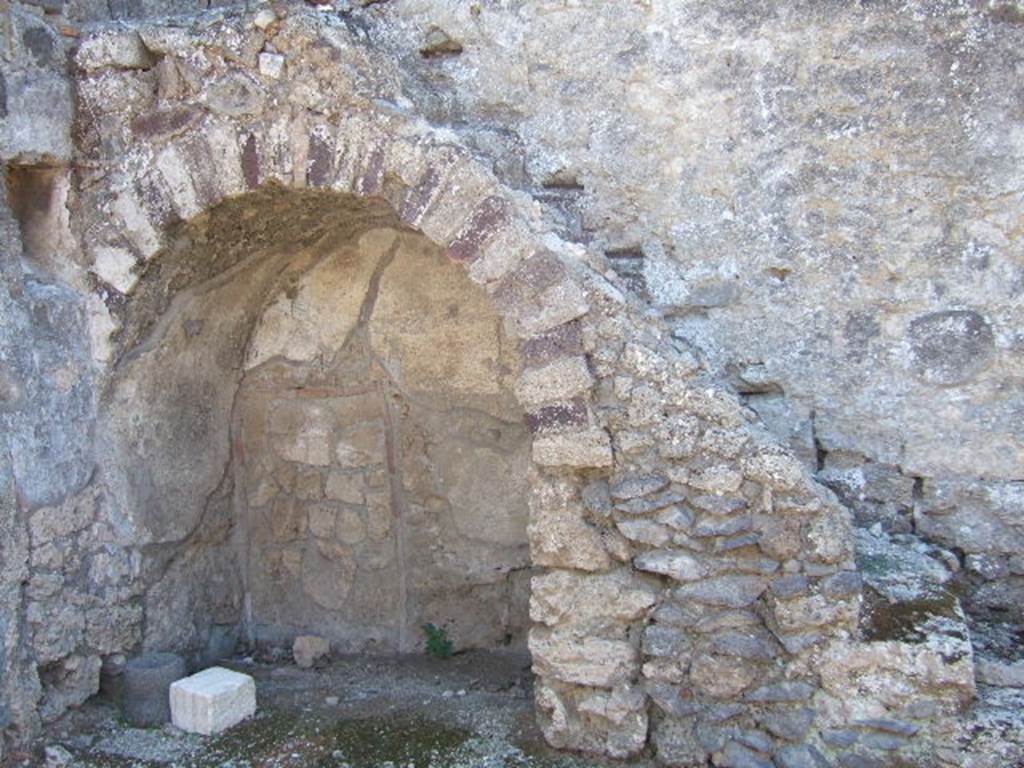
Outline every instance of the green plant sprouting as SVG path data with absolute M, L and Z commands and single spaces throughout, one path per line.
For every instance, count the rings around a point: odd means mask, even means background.
M 454 651 L 453 643 L 449 637 L 447 630 L 443 627 L 439 627 L 432 623 L 426 623 L 420 626 L 425 636 L 425 648 L 427 654 L 436 658 L 443 659 L 451 657 Z

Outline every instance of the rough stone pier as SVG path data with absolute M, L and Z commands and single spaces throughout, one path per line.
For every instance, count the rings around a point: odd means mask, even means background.
M 0 760 L 19 761 L 117 690 L 127 662 L 143 653 L 176 652 L 192 673 L 220 664 L 283 663 L 301 646 L 305 691 L 339 659 L 404 659 L 424 652 L 425 624 L 460 654 L 528 654 L 533 711 L 544 742 L 568 757 L 680 768 L 854 768 L 1024 765 L 1024 140 L 1024 6 L 1010 0 L 916 0 L 870 3 L 625 0 L 341 0 L 323 3 L 198 0 L 5 0 L 0 8 Z

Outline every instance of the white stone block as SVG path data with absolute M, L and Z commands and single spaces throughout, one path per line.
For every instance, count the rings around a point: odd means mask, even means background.
M 285 58 L 283 55 L 270 53 L 260 53 L 258 62 L 260 74 L 276 79 L 280 78 L 283 72 L 285 63 Z
M 220 667 L 211 667 L 201 672 L 174 682 L 170 687 L 170 701 L 172 724 L 185 731 L 207 735 L 218 733 L 253 715 L 256 710 L 256 696 L 255 683 L 252 677 Z

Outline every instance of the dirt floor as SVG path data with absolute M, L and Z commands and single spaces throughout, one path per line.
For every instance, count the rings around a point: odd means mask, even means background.
M 8 766 L 78 766 L 85 768 L 175 767 L 294 768 L 309 766 L 344 768 L 580 768 L 613 764 L 552 751 L 545 746 L 534 720 L 529 657 L 524 654 L 471 652 L 440 660 L 421 655 L 398 657 L 351 657 L 336 659 L 320 669 L 302 670 L 291 664 L 259 663 L 246 659 L 222 664 L 253 676 L 257 682 L 258 715 L 214 738 L 187 734 L 169 726 L 151 729 L 131 728 L 124 723 L 116 706 L 98 697 L 47 727 L 38 753 L 9 761 Z M 632 761 L 629 766 L 650 767 L 646 761 Z
M 257 662 L 247 658 L 222 663 L 257 679 L 258 715 L 213 738 L 187 734 L 169 726 L 150 729 L 129 728 L 112 702 L 99 696 L 46 727 L 35 754 L 10 757 L 1 768 L 214 768 L 538 768 L 653 768 L 653 761 L 642 759 L 616 763 L 556 752 L 545 745 L 534 719 L 532 681 L 528 654 L 471 652 L 441 660 L 422 655 L 395 657 L 344 656 L 319 669 L 303 670 L 288 662 Z M 979 699 L 966 715 L 961 742 L 965 765 L 1006 768 L 1022 764 L 1024 689 L 979 686 Z

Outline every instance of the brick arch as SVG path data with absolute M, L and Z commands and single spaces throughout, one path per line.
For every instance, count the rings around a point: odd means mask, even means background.
M 103 310 L 141 300 L 135 275 L 175 263 L 175 237 L 182 223 L 199 222 L 232 201 L 242 202 L 271 188 L 336 194 L 339 200 L 383 201 L 401 224 L 428 237 L 485 292 L 519 344 L 521 366 L 514 389 L 532 437 L 528 534 L 531 563 L 540 570 L 568 562 L 588 571 L 607 563 L 598 532 L 564 506 L 576 501 L 551 497 L 548 478 L 559 477 L 574 489 L 588 470 L 614 465 L 611 437 L 600 421 L 585 338 L 593 301 L 558 237 L 539 231 L 529 216 L 528 204 L 500 184 L 483 164 L 451 139 L 415 121 L 364 105 L 333 116 L 291 109 L 267 115 L 227 115 L 190 100 L 165 101 L 126 111 L 97 99 L 88 81 L 107 77 L 127 88 L 146 77 L 143 71 L 106 66 L 80 75 L 80 131 L 77 148 L 79 204 L 74 223 L 87 268 L 97 277 L 92 298 L 101 320 L 94 323 L 94 337 L 115 338 L 117 313 Z M 144 522 L 139 533 L 172 544 L 178 528 L 155 532 Z M 117 375 L 114 354 L 101 361 L 112 378 Z M 117 426 L 103 428 L 108 442 L 120 436 Z M 117 472 L 100 473 L 111 487 L 118 485 Z M 124 152 L 108 137 L 121 134 Z M 114 491 L 111 495 L 128 500 L 126 492 Z
M 530 217 L 529 203 L 501 185 L 487 167 L 451 138 L 418 121 L 366 103 L 338 105 L 334 115 L 287 107 L 255 113 L 229 114 L 204 102 L 202 93 L 189 98 L 149 99 L 127 105 L 107 101 L 113 91 L 128 93 L 154 86 L 147 69 L 129 67 L 111 52 L 123 31 L 99 31 L 83 41 L 78 56 L 79 127 L 76 143 L 78 204 L 73 222 L 88 270 L 94 273 L 94 339 L 111 339 L 118 329 L 110 309 L 138 299 L 134 277 L 174 258 L 174 238 L 182 222 L 198 222 L 231 201 L 241 202 L 274 186 L 289 191 L 319 190 L 349 200 L 384 201 L 400 223 L 441 247 L 489 297 L 520 347 L 521 369 L 514 390 L 532 436 L 528 535 L 532 562 L 537 568 L 556 567 L 573 557 L 586 569 L 594 558 L 606 561 L 598 533 L 577 516 L 552 524 L 551 514 L 566 517 L 563 500 L 551 498 L 544 476 L 575 477 L 593 468 L 610 468 L 614 462 L 611 437 L 600 421 L 585 340 L 593 300 L 559 238 L 539 230 Z M 254 71 L 232 65 L 228 80 L 256 78 Z M 113 372 L 113 353 L 100 361 Z
M 535 231 L 511 193 L 466 150 L 393 116 L 362 109 L 334 119 L 300 112 L 265 123 L 214 115 L 199 116 L 195 105 L 173 105 L 131 118 L 129 126 L 134 138 L 129 156 L 104 159 L 105 175 L 84 193 L 99 216 L 81 225 L 87 260 L 96 265 L 114 257 L 136 269 L 160 259 L 168 243 L 168 231 L 176 222 L 192 220 L 221 203 L 273 184 L 289 189 L 314 189 L 388 201 L 402 223 L 440 245 L 492 298 L 498 311 L 521 342 L 524 364 L 516 391 L 535 439 L 534 456 L 538 464 L 556 466 L 608 466 L 612 461 L 609 437 L 597 424 L 591 404 L 592 379 L 587 368 L 579 327 L 589 308 L 586 292 L 574 270 Z

